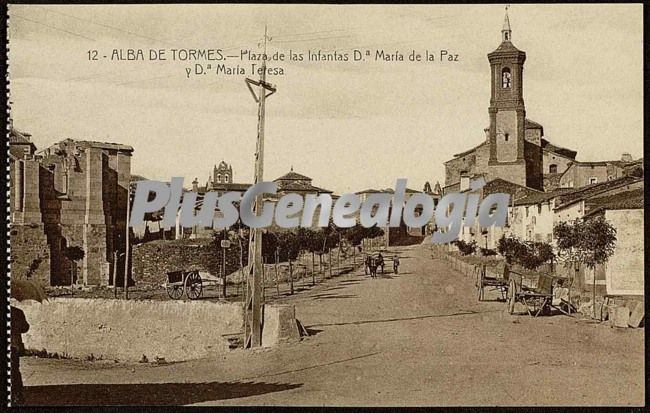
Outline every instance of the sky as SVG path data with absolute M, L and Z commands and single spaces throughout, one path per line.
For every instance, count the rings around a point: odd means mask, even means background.
M 88 60 L 89 49 L 110 56 L 114 49 L 224 49 L 237 55 L 242 48 L 260 52 L 265 24 L 269 33 L 268 53 L 315 50 L 349 52 L 354 48 L 403 52 L 445 49 L 460 56 L 458 62 L 282 62 L 285 75 L 266 78 L 278 91 L 266 101 L 264 180 L 275 179 L 292 169 L 313 178 L 313 184 L 340 193 L 393 186 L 397 178 L 407 178 L 409 188 L 421 189 L 426 181 L 444 183 L 444 163 L 454 155 L 483 142 L 489 121 L 490 76 L 487 54 L 499 46 L 504 13 L 502 5 L 61 5 L 57 6 L 9 5 L 9 61 L 11 114 L 15 128 L 29 133 L 39 149 L 66 138 L 124 143 L 133 146 L 132 173 L 163 181 L 181 175 L 187 187 L 196 176 L 203 185 L 214 165 L 224 160 L 233 166 L 234 182 L 253 182 L 258 107 L 244 84 L 244 76 L 185 76 L 186 62 Z M 643 5 L 571 4 L 539 5 L 515 5 L 509 8 L 513 44 L 528 54 L 523 75 L 526 117 L 544 125 L 545 138 L 557 145 L 577 150 L 582 161 L 619 159 L 625 151 L 637 158 L 643 156 Z

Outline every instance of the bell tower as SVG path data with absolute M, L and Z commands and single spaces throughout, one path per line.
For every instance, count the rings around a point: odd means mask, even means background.
M 494 177 L 499 177 L 522 185 L 526 185 L 526 168 L 524 156 L 525 134 L 525 109 L 523 97 L 523 68 L 526 58 L 526 54 L 515 47 L 512 42 L 512 33 L 507 8 L 501 33 L 501 43 L 496 50 L 488 54 L 488 58 L 491 69 L 491 96 L 489 109 L 490 123 L 488 134 L 490 149 L 489 165 L 494 167 L 492 171 Z

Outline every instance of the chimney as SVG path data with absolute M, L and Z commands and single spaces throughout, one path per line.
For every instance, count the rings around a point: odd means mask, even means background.
M 460 186 L 459 190 L 462 191 L 466 190 L 470 188 L 470 178 L 468 174 L 464 173 L 462 173 L 460 179 Z
M 621 161 L 626 162 L 632 162 L 633 160 L 631 154 L 627 153 L 623 153 L 621 157 Z
M 192 191 L 197 192 L 198 192 L 198 178 L 195 178 L 192 182 Z

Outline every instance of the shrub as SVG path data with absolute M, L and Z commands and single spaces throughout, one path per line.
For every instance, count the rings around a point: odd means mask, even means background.
M 493 256 L 497 255 L 497 251 L 493 249 L 486 248 L 480 247 L 480 251 L 482 256 L 488 257 L 489 256 Z
M 533 270 L 545 263 L 552 261 L 555 257 L 553 250 L 551 245 L 543 242 L 532 242 L 522 241 L 513 236 L 506 237 L 502 236 L 499 240 L 497 249 L 500 254 L 505 257 L 507 262 L 510 264 L 516 263 L 529 270 Z
M 477 245 L 475 241 L 472 241 L 468 243 L 463 240 L 456 240 L 452 243 L 459 249 L 460 254 L 465 256 L 474 254 L 475 253 L 477 249 Z

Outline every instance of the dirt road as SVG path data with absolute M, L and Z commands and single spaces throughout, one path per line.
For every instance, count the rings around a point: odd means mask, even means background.
M 433 259 L 427 244 L 395 249 L 401 256 L 400 273 L 372 279 L 357 272 L 329 280 L 321 285 L 285 300 L 296 305 L 297 316 L 313 335 L 300 342 L 257 351 L 234 350 L 224 357 L 164 365 L 140 364 L 134 365 L 30 358 L 22 359 L 28 404 L 157 404 L 358 406 L 490 405 L 642 405 L 644 401 L 644 329 L 616 329 L 563 315 L 546 317 L 511 316 L 504 312 L 505 304 L 495 301 L 477 302 L 473 280 L 449 268 L 445 262 Z M 494 291 L 487 299 L 496 298 Z

